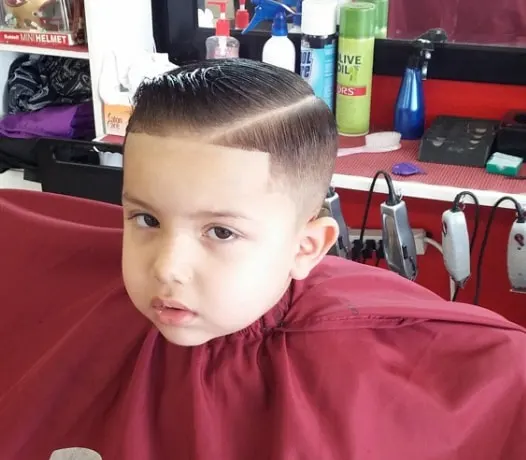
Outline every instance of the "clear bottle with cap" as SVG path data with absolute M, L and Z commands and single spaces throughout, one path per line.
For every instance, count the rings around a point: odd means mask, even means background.
M 336 29 L 338 6 L 337 0 L 304 0 L 302 4 L 301 25 L 302 36 L 301 43 L 301 53 L 300 74 L 311 86 L 316 96 L 324 100 L 332 110 L 334 106 L 334 96 L 336 57 L 336 48 L 337 42 Z
M 296 50 L 293 42 L 288 37 L 288 31 L 287 18 L 284 11 L 278 11 L 275 16 L 272 26 L 272 34 L 271 38 L 267 40 L 263 48 L 262 55 L 262 61 L 269 64 L 294 72 L 296 63 Z
M 376 8 L 373 3 L 355 2 L 340 6 L 340 23 L 338 49 L 336 101 L 336 118 L 339 134 L 350 136 L 360 136 L 368 133 L 370 126 L 371 93 L 372 83 L 376 17 Z
M 230 35 L 230 22 L 226 17 L 226 3 L 221 1 L 209 1 L 208 4 L 217 4 L 220 8 L 220 16 L 216 23 L 216 30 L 215 35 L 208 37 L 205 42 L 207 59 L 232 58 L 238 58 L 240 44 L 238 40 Z

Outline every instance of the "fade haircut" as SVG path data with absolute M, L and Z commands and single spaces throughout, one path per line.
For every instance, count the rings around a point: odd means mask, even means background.
M 209 60 L 184 66 L 142 83 L 135 96 L 134 110 L 127 128 L 127 133 L 142 133 L 161 136 L 194 136 L 200 141 L 215 145 L 270 153 L 272 181 L 286 186 L 295 194 L 294 198 L 307 213 L 316 213 L 322 204 L 332 176 L 338 145 L 337 129 L 333 115 L 325 103 L 314 95 L 310 86 L 299 76 L 286 70 L 256 61 L 241 59 Z

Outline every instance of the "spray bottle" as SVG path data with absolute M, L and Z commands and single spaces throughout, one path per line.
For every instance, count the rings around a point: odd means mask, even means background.
M 217 4 L 220 8 L 220 16 L 216 23 L 216 34 L 207 38 L 205 43 L 206 49 L 206 59 L 232 58 L 239 58 L 239 50 L 240 42 L 235 38 L 230 36 L 230 23 L 226 16 L 226 3 L 221 1 L 209 1 L 208 4 Z
M 334 78 L 336 59 L 336 27 L 338 7 L 337 0 L 322 1 L 318 0 L 304 0 L 302 5 L 301 28 L 302 29 L 300 74 L 312 87 L 316 96 L 324 100 L 332 111 L 334 104 Z
M 272 27 L 272 36 L 264 45 L 262 53 L 262 61 L 269 64 L 294 72 L 295 71 L 296 57 L 296 51 L 294 43 L 288 38 L 288 28 L 286 15 L 284 11 L 279 11 L 275 16 Z
M 358 2 L 341 5 L 340 14 L 340 32 L 337 71 L 336 118 L 339 133 L 348 136 L 360 136 L 368 133 L 370 124 L 371 92 L 372 82 L 376 16 L 375 4 Z
M 400 132 L 404 140 L 415 140 L 419 139 L 423 136 L 425 127 L 425 107 L 423 82 L 427 77 L 427 73 L 428 65 L 434 49 L 434 43 L 439 43 L 447 40 L 447 34 L 441 29 L 431 29 L 413 42 L 413 49 L 401 83 L 395 106 L 394 123 L 395 131 Z
M 416 140 L 421 138 L 424 133 L 425 115 L 423 81 L 422 67 L 426 54 L 426 44 L 418 40 L 413 45 L 413 49 L 406 68 L 404 74 L 398 94 L 395 106 L 394 123 L 394 127 L 396 131 L 401 133 L 403 139 L 408 140 Z
M 243 35 L 255 29 L 262 21 L 273 21 L 277 13 L 285 11 L 291 15 L 297 14 L 293 8 L 296 4 L 297 0 L 284 0 L 280 1 L 274 0 L 252 0 L 252 3 L 255 7 L 252 19 L 247 27 L 242 32 Z

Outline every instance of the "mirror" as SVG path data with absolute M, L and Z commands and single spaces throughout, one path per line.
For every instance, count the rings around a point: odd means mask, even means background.
M 471 44 L 488 45 L 521 46 L 526 45 L 526 0 L 502 0 L 498 1 L 466 0 L 391 0 L 389 8 L 388 38 L 397 39 L 411 40 L 431 28 L 442 28 L 447 32 L 449 42 Z
M 511 46 L 526 46 L 526 0 L 502 0 L 498 1 L 476 0 L 368 0 L 374 3 L 388 2 L 388 18 L 387 39 L 412 40 L 428 30 L 434 28 L 443 28 L 447 33 L 449 42 L 467 44 Z M 224 3 L 226 7 L 226 16 L 233 21 L 236 11 L 239 7 L 239 0 L 198 0 L 199 27 L 214 27 L 215 21 L 219 16 L 220 8 L 219 3 Z M 268 30 L 271 24 L 262 24 L 258 29 Z M 247 0 L 247 9 L 252 10 L 251 1 Z M 341 5 L 352 0 L 338 0 Z
M 232 0 L 197 0 L 198 14 L 198 21 L 199 27 L 214 27 L 215 21 L 219 18 L 220 12 L 220 4 L 223 3 L 226 5 L 226 17 L 233 21 L 235 17 L 235 12 L 240 2 Z

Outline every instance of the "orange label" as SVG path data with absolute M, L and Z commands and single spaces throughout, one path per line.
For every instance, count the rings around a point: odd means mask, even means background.
M 132 112 L 132 107 L 125 105 L 108 105 L 104 104 L 104 115 L 105 133 L 110 135 L 125 136 L 126 128 Z

